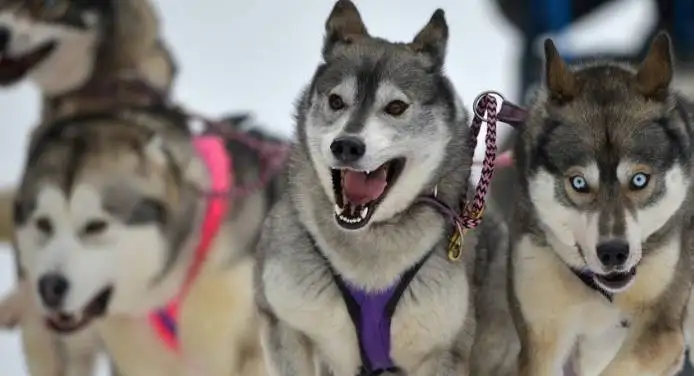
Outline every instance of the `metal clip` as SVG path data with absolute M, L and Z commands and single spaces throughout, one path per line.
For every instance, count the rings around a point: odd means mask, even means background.
M 449 242 L 447 254 L 450 261 L 457 261 L 461 258 L 463 251 L 463 241 L 466 230 L 458 223 L 456 223 L 456 230 L 452 236 Z

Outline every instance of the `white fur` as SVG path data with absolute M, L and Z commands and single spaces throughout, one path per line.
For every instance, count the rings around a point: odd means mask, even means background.
M 585 267 L 585 261 L 575 249 L 575 245 L 579 242 L 578 237 L 584 238 L 586 234 L 586 227 L 589 218 L 576 210 L 562 205 L 555 198 L 555 177 L 546 171 L 541 169 L 530 181 L 529 194 L 542 225 L 548 230 L 548 239 L 555 250 L 565 263 L 576 268 L 581 268 Z M 586 174 L 586 181 L 592 185 L 590 174 Z
M 57 187 L 48 184 L 37 194 L 37 206 L 34 214 L 24 227 L 18 228 L 18 247 L 22 253 L 21 262 L 28 272 L 30 279 L 34 285 L 45 273 L 56 272 L 63 274 L 70 283 L 70 288 L 64 307 L 65 312 L 78 313 L 104 288 L 110 285 L 116 286 L 109 307 L 109 312 L 120 312 L 135 313 L 144 312 L 164 302 L 162 298 L 154 299 L 150 284 L 160 271 L 166 257 L 167 245 L 154 224 L 134 227 L 124 226 L 102 210 L 100 193 L 86 182 L 77 186 L 69 198 Z M 103 233 L 93 236 L 86 236 L 80 232 L 87 222 L 95 219 L 104 219 L 110 224 Z M 47 237 L 37 230 L 34 221 L 41 216 L 48 218 L 54 226 L 53 234 Z
M 327 196 L 334 200 L 331 170 L 331 166 L 335 163 L 334 158 L 330 150 L 330 146 L 333 141 L 340 133 L 346 125 L 350 117 L 353 110 L 353 105 L 356 98 L 356 77 L 348 77 L 332 90 L 331 94 L 336 94 L 340 96 L 345 104 L 345 109 L 336 114 L 330 109 L 327 101 L 327 97 L 321 97 L 314 93 L 311 101 L 312 105 L 307 117 L 306 126 L 307 142 L 313 164 L 318 176 Z M 331 116 L 331 124 L 319 123 L 314 122 L 319 113 L 323 116 Z
M 422 191 L 426 182 L 431 179 L 431 174 L 442 161 L 445 151 L 440 145 L 446 145 L 450 137 L 442 120 L 433 125 L 439 129 L 424 133 L 398 137 L 399 125 L 411 121 L 414 112 L 419 110 L 419 104 L 411 102 L 404 92 L 391 83 L 382 81 L 377 89 L 375 102 L 366 119 L 364 127 L 359 134 L 366 144 L 366 153 L 356 167 L 360 170 L 374 170 L 390 160 L 399 157 L 405 157 L 407 161 L 399 179 L 380 204 L 373 215 L 371 221 L 377 222 L 389 219 L 406 209 Z M 342 111 L 331 125 L 313 123 L 314 115 L 309 113 L 306 128 L 307 136 L 311 157 L 321 182 L 328 196 L 334 199 L 330 168 L 337 165 L 329 146 L 343 131 L 350 117 L 356 94 L 356 78 L 350 77 L 337 86 L 332 92 L 342 96 L 347 108 Z M 395 118 L 383 112 L 384 107 L 393 100 L 401 100 L 411 106 L 399 117 Z M 311 111 L 331 111 L 325 103 L 315 103 L 319 99 L 314 96 L 314 105 Z M 435 119 L 442 119 L 441 115 Z
M 92 73 L 96 56 L 95 50 L 99 37 L 99 33 L 96 27 L 98 20 L 97 15 L 92 13 L 86 13 L 82 16 L 87 24 L 95 26 L 86 31 L 68 27 L 64 25 L 43 23 L 24 17 L 20 17 L 10 11 L 0 13 L 0 27 L 7 27 L 11 33 L 7 55 L 11 57 L 19 57 L 35 51 L 50 41 L 57 41 L 57 46 L 45 60 L 39 63 L 29 72 L 29 76 L 40 88 L 45 95 L 60 95 L 83 85 Z M 56 75 L 56 70 L 62 73 Z
M 549 240 L 562 259 L 569 265 L 579 268 L 586 266 L 595 273 L 603 272 L 603 267 L 596 253 L 596 246 L 600 239 L 598 229 L 599 215 L 595 213 L 586 213 L 561 205 L 555 198 L 555 177 L 542 169 L 530 181 L 530 197 L 543 225 L 550 233 Z M 629 211 L 624 213 L 626 221 L 626 237 L 630 247 L 630 254 L 626 264 L 626 269 L 630 269 L 640 262 L 642 255 L 642 243 L 662 226 L 681 206 L 686 196 L 687 184 L 681 167 L 676 166 L 665 173 L 666 194 L 652 206 L 637 211 L 636 219 Z M 599 190 L 599 171 L 596 165 L 592 164 L 583 169 L 583 175 L 592 189 Z M 627 186 L 633 173 L 633 163 L 625 161 L 618 166 L 617 175 L 622 185 Z M 574 247 L 577 243 L 584 252 L 584 261 Z M 655 184 L 654 180 L 648 184 Z
M 684 201 L 686 196 L 689 184 L 681 167 L 677 165 L 665 173 L 664 182 L 667 190 L 664 196 L 656 204 L 641 210 L 637 211 L 637 219 L 639 227 L 637 231 L 642 241 L 646 240 L 650 236 L 663 226 L 672 215 L 677 211 Z

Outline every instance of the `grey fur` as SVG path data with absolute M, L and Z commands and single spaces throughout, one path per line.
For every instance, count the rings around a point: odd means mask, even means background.
M 511 305 L 521 341 L 520 375 L 547 376 L 555 374 L 573 351 L 575 371 L 580 375 L 674 374 L 681 364 L 684 346 L 682 331 L 683 312 L 691 286 L 691 268 L 687 248 L 681 245 L 686 232 L 683 227 L 692 210 L 692 106 L 668 89 L 672 70 L 667 36 L 660 35 L 656 39 L 649 54 L 639 68 L 605 60 L 567 68 L 550 42 L 546 43 L 546 85 L 531 106 L 528 120 L 519 134 L 515 149 L 518 173 L 518 196 L 515 207 L 510 287 Z M 624 268 L 638 265 L 632 286 L 615 293 L 612 303 L 584 284 L 569 269 L 588 270 L 598 275 L 614 270 L 594 262 L 597 244 L 613 239 L 629 239 L 630 253 Z M 587 177 L 590 187 L 587 192 L 578 194 L 572 190 L 571 180 L 577 173 Z M 630 179 L 640 171 L 646 171 L 651 178 L 642 190 L 629 185 Z M 625 176 L 617 167 L 628 160 L 638 165 Z M 565 221 L 570 216 L 590 219 L 594 225 Z M 632 255 L 638 248 L 640 255 Z
M 441 71 L 447 33 L 442 11 L 436 11 L 430 22 L 411 43 L 393 43 L 369 36 L 354 5 L 348 1 L 339 0 L 326 24 L 325 62 L 320 65 L 297 105 L 297 143 L 292 150 L 288 171 L 288 188 L 265 222 L 258 248 L 257 301 L 264 320 L 262 335 L 271 375 L 311 374 L 320 365 L 324 375 L 353 376 L 361 364 L 355 333 L 342 297 L 333 279 L 331 269 L 347 281 L 370 291 L 384 289 L 428 253 L 432 252 L 404 293 L 393 318 L 391 357 L 406 375 L 466 375 L 470 373 L 470 354 L 475 333 L 474 288 L 471 282 L 477 255 L 477 237 L 483 234 L 498 236 L 492 229 L 505 231 L 504 223 L 492 221 L 488 230 L 467 234 L 463 259 L 453 263 L 445 254 L 451 228 L 442 215 L 430 206 L 414 203 L 415 197 L 437 190 L 439 199 L 453 208 L 466 191 L 472 153 L 467 149 L 468 119 L 450 83 Z M 372 170 L 392 158 L 407 157 L 405 170 L 377 208 L 370 223 L 358 230 L 346 230 L 336 223 L 334 208 L 335 201 L 329 166 L 345 166 L 330 159 L 324 143 L 344 135 L 364 138 L 367 152 L 352 168 Z M 407 121 L 380 115 L 380 108 L 403 92 L 408 104 Z M 495 256 L 481 256 L 480 260 L 505 260 L 505 242 L 484 241 L 485 252 Z M 344 113 L 333 113 L 327 106 L 328 96 L 339 91 L 347 105 Z M 439 151 L 433 162 L 425 161 L 433 149 Z M 382 146 L 370 142 L 383 134 Z M 389 93 L 378 97 L 379 88 Z

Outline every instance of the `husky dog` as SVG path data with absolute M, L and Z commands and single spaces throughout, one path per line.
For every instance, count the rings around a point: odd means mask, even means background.
M 165 47 L 158 38 L 158 26 L 155 15 L 148 2 L 138 1 L 21 1 L 5 0 L 0 3 L 0 86 L 11 86 L 28 78 L 37 84 L 43 97 L 43 120 L 49 121 L 61 116 L 95 109 L 95 89 L 124 75 L 136 75 L 162 91 L 168 90 L 176 70 L 175 66 Z M 20 285 L 1 306 L 1 316 L 4 324 L 21 323 L 23 343 L 31 375 L 54 375 L 59 374 L 90 375 L 100 342 L 93 328 L 89 328 L 73 336 L 60 338 L 48 332 L 41 317 L 28 297 L 34 289 L 22 276 L 23 269 L 19 267 Z M 12 229 L 11 220 L 13 193 L 12 189 L 0 192 L 0 239 L 9 240 Z M 128 28 L 118 27 L 119 20 L 127 20 Z M 126 101 L 133 95 L 126 92 Z M 100 93 L 102 99 L 107 93 Z
M 176 71 L 176 67 L 166 47 L 159 38 L 157 18 L 148 1 L 50 0 L 0 0 L 0 86 L 7 87 L 28 79 L 38 85 L 44 100 L 44 119 L 54 117 L 58 114 L 85 110 L 87 97 L 94 95 L 94 90 L 115 79 L 133 75 L 164 91 L 168 91 Z M 0 240 L 9 240 L 11 233 L 11 210 L 12 192 L 2 191 L 0 195 L 2 214 L 0 218 Z
M 3 83 L 8 86 L 27 77 L 37 83 L 44 97 L 43 121 L 49 125 L 61 119 L 92 113 L 119 112 L 119 106 L 148 105 L 152 93 L 130 83 L 141 81 L 163 96 L 169 92 L 177 67 L 160 38 L 157 18 L 149 2 L 138 0 L 101 1 L 58 1 L 33 2 L 7 1 L 1 3 L 0 30 L 4 30 L 7 37 L 2 62 L 12 69 Z M 194 324 L 179 327 L 179 339 L 186 354 L 206 367 L 206 374 L 231 374 L 233 369 L 245 367 L 241 358 L 249 358 L 248 367 L 256 367 L 257 340 L 246 334 L 253 331 L 254 308 L 250 294 L 252 262 L 246 250 L 253 248 L 264 216 L 280 190 L 279 180 L 275 179 L 258 187 L 233 204 L 225 240 L 225 251 L 211 252 L 189 291 L 180 309 L 180 319 Z M 21 320 L 31 374 L 37 376 L 62 374 L 91 375 L 92 361 L 99 344 L 93 319 L 108 308 L 106 304 L 76 315 L 49 315 L 43 298 L 35 295 L 39 276 L 33 272 L 24 277 L 19 288 L 1 305 L 0 318 L 8 325 Z M 98 323 L 98 333 L 123 373 L 130 375 L 171 375 L 184 371 L 177 356 L 166 349 L 145 318 L 129 319 L 125 316 L 109 315 Z M 257 182 L 265 169 L 264 157 L 244 142 L 230 139 L 226 144 L 231 152 L 236 183 L 242 186 L 250 186 Z M 246 125 L 253 122 L 247 116 L 235 116 L 229 119 L 230 132 L 243 133 L 257 141 L 282 141 Z M 65 278 L 86 288 L 94 288 L 103 281 L 93 280 L 86 266 Z M 36 249 L 20 248 L 21 271 L 35 271 L 44 260 L 28 258 Z M 44 44 L 52 46 L 42 59 L 34 58 L 27 60 L 23 55 Z M 14 194 L 11 190 L 0 195 L 8 200 L 0 201 L 0 211 L 10 213 Z M 138 286 L 135 278 L 120 286 L 114 286 L 114 291 L 145 287 L 149 281 Z M 44 322 L 48 318 L 54 330 L 72 334 L 58 337 L 46 330 Z M 175 256 L 172 248 L 170 261 L 181 267 L 189 258 Z M 11 228 L 1 228 L 1 238 L 8 239 Z M 247 367 L 246 375 L 255 372 Z M 26 174 L 34 174 L 29 167 Z M 233 352 L 228 349 L 237 344 Z
M 551 40 L 545 42 L 545 84 L 532 106 L 515 148 L 520 187 L 514 219 L 511 289 L 511 302 L 522 345 L 519 366 L 521 376 L 555 376 L 570 357 L 575 374 L 612 376 L 635 375 L 674 375 L 683 365 L 685 342 L 682 328 L 686 302 L 691 288 L 691 262 L 686 245 L 689 231 L 684 231 L 691 215 L 692 139 L 693 132 L 691 107 L 670 89 L 673 70 L 669 37 L 663 33 L 655 37 L 646 56 L 638 66 L 608 62 L 597 62 L 570 67 L 561 58 Z
M 297 111 L 298 144 L 293 147 L 288 168 L 288 188 L 265 222 L 258 248 L 257 300 L 262 316 L 261 336 L 270 375 L 323 375 L 352 376 L 356 374 L 461 375 L 470 374 L 470 356 L 475 332 L 472 281 L 475 252 L 475 234 L 466 235 L 463 261 L 450 261 L 446 252 L 452 227 L 436 209 L 417 201 L 421 195 L 432 195 L 453 208 L 465 193 L 471 165 L 466 114 L 448 78 L 442 73 L 448 36 L 444 12 L 439 8 L 411 43 L 394 43 L 369 35 L 353 2 L 338 0 L 327 20 L 322 62 L 300 98 Z M 504 247 L 481 239 L 485 247 Z M 501 232 L 492 235 L 503 237 L 504 223 L 497 223 Z
M 149 108 L 71 117 L 44 124 L 34 132 L 15 210 L 16 242 L 26 279 L 37 288 L 36 300 L 52 329 L 73 334 L 105 314 L 103 323 L 96 323 L 109 351 L 113 348 L 110 340 L 122 344 L 128 338 L 120 338 L 113 323 L 122 315 L 141 316 L 162 305 L 178 292 L 199 256 L 199 246 L 206 235 L 209 242 L 207 254 L 180 308 L 180 321 L 177 327 L 183 361 L 169 366 L 166 371 L 143 368 L 148 359 L 132 358 L 123 363 L 113 354 L 120 372 L 129 375 L 166 375 L 190 372 L 209 375 L 262 374 L 252 289 L 253 260 L 243 247 L 239 248 L 234 219 L 243 213 L 245 205 L 234 205 L 225 214 L 216 202 L 231 202 L 229 198 L 216 193 L 209 197 L 205 193 L 216 189 L 214 169 L 208 173 L 204 153 L 199 155 L 194 147 L 185 116 L 162 106 L 156 111 Z M 221 228 L 210 236 L 205 234 L 211 215 L 219 216 Z M 217 148 L 225 153 L 226 144 Z M 230 219 L 222 224 L 222 215 Z

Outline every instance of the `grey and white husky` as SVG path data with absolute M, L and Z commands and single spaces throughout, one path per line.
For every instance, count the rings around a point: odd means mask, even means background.
M 671 89 L 673 70 L 669 36 L 659 33 L 646 56 L 639 66 L 600 61 L 569 67 L 560 57 L 551 40 L 545 42 L 546 73 L 544 86 L 533 103 L 515 148 L 520 186 L 516 206 L 512 259 L 512 305 L 521 341 L 520 372 L 522 376 L 556 376 L 566 361 L 571 358 L 572 370 L 579 375 L 623 376 L 628 375 L 674 375 L 683 365 L 685 342 L 682 325 L 691 286 L 691 262 L 686 244 L 691 241 L 687 228 L 692 209 L 692 107 Z
M 435 12 L 426 26 L 408 43 L 394 43 L 369 35 L 354 4 L 346 0 L 337 1 L 326 23 L 323 60 L 298 102 L 297 129 L 298 144 L 292 149 L 288 173 L 288 190 L 271 212 L 262 231 L 258 252 L 257 299 L 263 319 L 261 337 L 270 374 L 279 376 L 325 374 L 352 376 L 356 374 L 463 375 L 470 374 L 470 357 L 475 331 L 472 278 L 475 255 L 475 235 L 466 236 L 463 260 L 451 262 L 446 251 L 453 228 L 435 208 L 417 202 L 421 195 L 431 195 L 453 208 L 466 191 L 471 162 L 468 140 L 467 116 L 451 84 L 442 71 L 449 32 L 442 9 Z M 488 233 L 503 239 L 505 226 L 494 222 L 497 232 Z M 492 241 L 484 246 L 504 247 Z
M 110 113 L 112 126 L 128 128 L 130 124 L 116 119 L 123 110 L 138 107 L 148 122 L 162 122 L 160 109 L 150 105 L 152 95 L 167 99 L 177 70 L 175 62 L 161 36 L 158 16 L 150 1 L 142 0 L 0 0 L 0 86 L 9 86 L 28 79 L 38 86 L 44 101 L 42 120 L 45 128 L 66 117 L 80 123 L 91 114 Z M 24 348 L 30 374 L 34 376 L 72 375 L 83 376 L 92 374 L 93 363 L 102 341 L 122 372 L 128 375 L 173 375 L 184 370 L 179 360 L 187 360 L 166 348 L 144 315 L 116 317 L 118 305 L 89 296 L 111 280 L 115 297 L 133 289 L 151 289 L 156 283 L 150 280 L 138 282 L 134 265 L 145 265 L 138 257 L 123 271 L 130 276 L 126 282 L 114 282 L 112 276 L 119 273 L 119 264 L 106 260 L 121 253 L 118 248 L 102 244 L 106 252 L 88 262 L 81 257 L 93 257 L 94 253 L 78 251 L 87 247 L 79 235 L 72 255 L 50 256 L 45 244 L 27 244 L 27 239 L 43 237 L 31 218 L 28 223 L 20 223 L 17 254 L 21 285 L 0 307 L 0 323 L 10 326 L 21 323 Z M 259 353 L 251 288 L 253 263 L 250 250 L 254 248 L 263 219 L 281 189 L 279 181 L 274 178 L 272 162 L 251 143 L 283 142 L 251 126 L 253 119 L 247 116 L 230 117 L 227 130 L 244 139 L 227 139 L 227 151 L 232 157 L 235 188 L 246 187 L 244 196 L 235 200 L 224 224 L 225 230 L 192 285 L 187 298 L 181 306 L 181 324 L 178 331 L 181 347 L 186 356 L 204 364 L 207 375 L 254 374 L 246 365 L 262 370 Z M 24 188 L 34 187 L 15 198 L 15 187 L 0 192 L 0 241 L 8 241 L 14 231 L 11 218 L 13 202 L 33 201 L 55 176 L 35 164 L 29 164 L 25 176 L 40 176 L 35 180 L 25 178 Z M 43 296 L 50 288 L 38 289 L 48 262 L 62 279 L 79 287 L 63 293 L 72 303 L 57 314 Z M 175 256 L 186 252 L 187 247 L 168 247 L 169 256 L 160 258 L 156 270 L 170 269 L 171 263 L 185 268 L 191 265 L 189 258 Z M 80 157 L 78 170 L 113 151 L 119 143 L 116 136 L 114 144 Z M 56 234 L 69 234 L 68 223 L 55 223 Z M 100 262 L 106 262 L 111 269 L 95 275 L 92 270 Z M 50 148 L 46 150 L 56 161 L 67 156 Z M 80 182 L 94 171 L 87 169 L 74 180 Z M 142 154 L 136 145 L 124 153 Z M 184 142 L 177 152 L 183 152 L 190 147 Z M 200 235 L 194 225 L 190 238 Z M 61 222 L 58 218 L 47 216 L 50 222 Z M 98 129 L 93 132 L 96 141 L 101 133 Z M 177 182 L 168 182 L 171 192 Z M 153 252 L 157 246 L 143 246 Z M 121 181 L 133 181 L 129 175 Z M 43 210 L 40 205 L 31 209 Z

